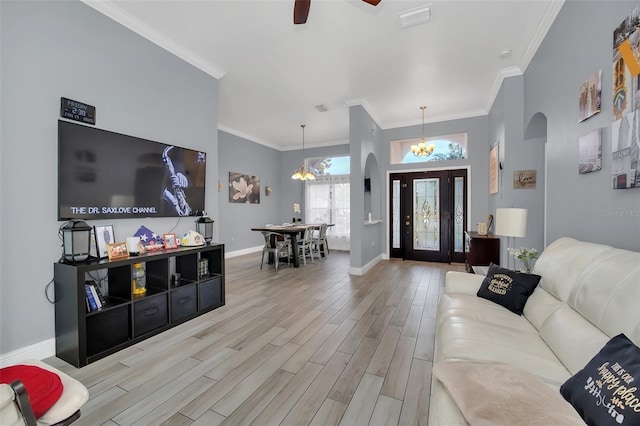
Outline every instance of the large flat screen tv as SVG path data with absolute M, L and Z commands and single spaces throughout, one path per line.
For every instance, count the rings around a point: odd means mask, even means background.
M 58 220 L 194 216 L 202 214 L 205 204 L 205 187 L 206 153 L 199 151 L 161 143 L 60 120 L 58 124 Z

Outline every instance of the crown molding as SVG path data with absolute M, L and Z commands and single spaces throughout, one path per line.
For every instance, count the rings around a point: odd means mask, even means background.
M 535 55 L 564 4 L 566 0 L 552 0 L 549 4 L 541 21 L 531 41 L 525 51 L 521 62 L 521 66 L 514 66 L 500 69 L 497 75 L 489 95 L 485 114 L 489 113 L 493 105 L 505 78 L 522 75 L 529 65 Z
M 204 60 L 199 56 L 150 27 L 122 9 L 110 0 L 80 0 L 85 4 L 127 28 L 199 69 L 217 79 L 221 79 L 225 74 L 225 72 Z
M 372 106 L 368 102 L 365 97 L 354 97 L 345 99 L 345 104 L 349 107 L 355 106 L 359 105 L 363 107 L 365 110 L 378 126 L 382 128 L 381 122 L 375 113 Z
M 225 132 L 243 139 L 277 150 L 282 152 L 282 147 L 271 143 L 265 140 L 260 139 L 226 126 L 218 123 L 218 130 Z
M 521 64 L 521 69 L 526 70 L 539 48 L 563 6 L 566 0 L 552 0 L 549 4 L 535 34 L 524 53 Z
M 218 124 L 218 130 L 235 136 L 257 144 L 259 144 L 282 152 L 289 151 L 301 150 L 301 148 L 297 146 L 285 146 L 277 145 L 268 141 L 254 137 L 223 125 Z M 346 145 L 350 144 L 348 140 L 335 140 L 323 142 L 313 144 L 305 143 L 305 149 L 320 148 L 329 146 Z
M 305 150 L 316 148 L 319 148 L 331 146 L 345 145 L 349 145 L 349 140 L 344 139 L 342 140 L 337 140 L 315 143 L 310 144 L 307 142 L 305 142 Z M 295 147 L 281 147 L 280 150 L 284 152 L 284 151 L 288 151 L 301 150 L 301 148 Z
M 429 120 L 425 120 L 425 124 L 441 123 L 443 122 L 461 119 L 465 119 L 488 115 L 486 110 L 476 110 L 454 115 L 441 116 L 433 117 Z M 381 127 L 383 130 L 413 126 L 421 125 L 423 121 L 419 120 L 404 120 L 406 121 L 401 121 L 389 123 L 385 123 L 385 127 Z
M 505 78 L 522 75 L 523 71 L 517 66 L 508 67 L 499 69 L 489 94 L 486 106 L 485 115 L 487 115 L 491 109 L 499 92 L 503 82 Z

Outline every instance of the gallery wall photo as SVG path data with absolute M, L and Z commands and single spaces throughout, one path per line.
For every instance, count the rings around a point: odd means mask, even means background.
M 260 177 L 234 172 L 229 172 L 229 202 L 231 203 L 260 204 Z
M 640 108 L 638 80 L 640 73 L 640 65 L 638 61 L 640 34 L 640 6 L 637 6 L 632 12 L 613 32 L 613 62 L 612 66 L 613 86 L 612 104 L 613 108 L 612 143 L 612 185 L 614 189 L 622 189 L 640 187 L 640 170 L 639 166 L 640 148 L 640 142 L 638 130 L 640 125 L 638 114 Z
M 597 129 L 579 138 L 579 174 L 584 174 L 596 171 L 601 170 L 602 166 L 602 146 L 601 129 Z
M 601 99 L 602 91 L 601 87 L 602 74 L 602 70 L 599 71 L 590 76 L 580 87 L 579 106 L 579 121 L 581 122 L 600 112 L 601 110 Z

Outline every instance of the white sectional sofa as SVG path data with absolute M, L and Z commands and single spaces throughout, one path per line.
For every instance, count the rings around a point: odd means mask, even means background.
M 446 276 L 445 289 L 438 306 L 434 365 L 444 360 L 483 360 L 507 363 L 531 373 L 557 389 L 571 376 L 584 367 L 613 336 L 623 333 L 636 345 L 640 347 L 640 253 L 623 250 L 568 238 L 561 238 L 549 245 L 537 261 L 532 272 L 542 277 L 537 287 L 526 303 L 522 317 L 513 313 L 499 305 L 476 295 L 485 276 L 450 271 Z M 429 425 L 461 425 L 466 424 L 455 403 L 441 383 L 434 377 L 430 402 Z

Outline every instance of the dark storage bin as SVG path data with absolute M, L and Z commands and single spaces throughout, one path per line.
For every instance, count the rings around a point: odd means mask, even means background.
M 134 336 L 137 337 L 149 332 L 155 330 L 168 324 L 168 315 L 167 294 L 159 294 L 152 296 L 148 296 L 144 299 L 134 303 Z
M 182 287 L 171 291 L 171 322 L 174 322 L 191 315 L 197 313 L 197 306 L 196 285 L 195 284 Z
M 93 315 L 86 317 L 87 356 L 92 356 L 118 345 L 126 342 L 131 338 L 130 333 L 130 307 L 128 304 Z
M 216 278 L 209 280 L 203 282 L 199 284 L 199 311 L 203 311 L 208 309 L 222 305 L 222 298 L 221 277 L 216 277 Z

